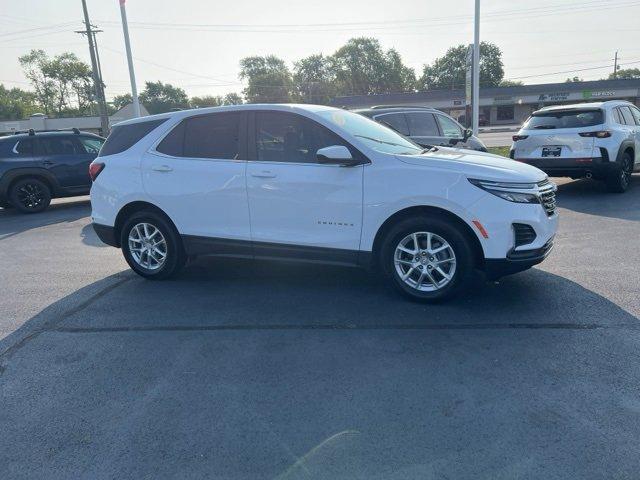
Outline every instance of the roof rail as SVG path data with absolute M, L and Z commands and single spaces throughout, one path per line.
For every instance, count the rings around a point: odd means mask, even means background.
M 425 106 L 405 105 L 376 105 L 369 108 L 374 109 L 395 108 L 408 108 L 427 109 L 433 109 L 433 107 Z
M 75 134 L 79 134 L 82 132 L 78 128 L 74 127 L 67 129 L 50 129 L 36 130 L 32 129 L 24 130 L 18 130 L 11 132 L 15 135 L 27 133 L 30 135 L 34 135 L 38 133 L 55 132 L 64 132 L 69 131 Z

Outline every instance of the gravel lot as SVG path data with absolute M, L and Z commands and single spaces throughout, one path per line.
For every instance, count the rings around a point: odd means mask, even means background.
M 204 478 L 229 479 L 479 479 L 588 479 L 595 478 L 638 479 L 640 464 L 640 176 L 635 176 L 631 191 L 623 195 L 608 194 L 596 182 L 560 180 L 561 225 L 554 253 L 539 267 L 493 284 L 478 283 L 472 294 L 445 305 L 427 306 L 404 301 L 379 279 L 357 269 L 202 259 L 188 267 L 180 278 L 166 282 L 147 282 L 130 273 L 118 250 L 100 244 L 89 224 L 90 207 L 87 198 L 58 201 L 43 215 L 22 216 L 0 208 L 0 479 Z

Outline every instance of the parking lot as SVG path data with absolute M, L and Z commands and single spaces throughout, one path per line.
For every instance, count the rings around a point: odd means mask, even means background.
M 430 306 L 408 302 L 391 291 L 382 280 L 358 269 L 203 258 L 187 267 L 178 280 L 147 282 L 129 271 L 119 251 L 101 244 L 90 227 L 88 198 L 58 200 L 43 214 L 26 216 L 0 209 L 0 433 L 1 478 L 302 478 L 306 479 L 509 478 L 637 478 L 640 470 L 640 322 L 640 176 L 636 175 L 629 193 L 613 196 L 595 182 L 558 180 L 561 224 L 553 254 L 539 267 L 496 283 L 478 283 L 472 294 L 442 305 Z

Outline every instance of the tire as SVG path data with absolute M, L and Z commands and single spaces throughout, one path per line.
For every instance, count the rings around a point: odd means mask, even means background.
M 392 284 L 399 292 L 413 300 L 429 303 L 435 303 L 452 297 L 465 289 L 473 277 L 475 260 L 471 242 L 458 226 L 443 217 L 418 217 L 404 220 L 392 227 L 383 240 L 380 260 L 384 271 Z M 406 250 L 415 250 L 415 238 L 417 238 L 420 247 L 416 255 L 399 249 L 400 245 Z M 401 273 L 410 275 L 405 280 L 401 277 Z M 430 256 L 429 250 L 436 250 Z M 431 238 L 431 248 L 427 245 Z
M 13 208 L 13 206 L 7 201 L 0 201 L 0 207 L 6 209 Z
M 122 251 L 125 259 L 129 265 L 136 273 L 145 278 L 155 280 L 163 280 L 173 277 L 178 274 L 185 264 L 187 257 L 184 251 L 180 236 L 173 225 L 162 215 L 152 211 L 143 211 L 135 213 L 127 219 L 122 228 L 120 238 Z
M 44 211 L 50 205 L 51 199 L 51 189 L 43 182 L 36 178 L 24 178 L 17 181 L 10 187 L 9 194 L 9 200 L 12 206 L 22 213 L 36 213 Z
M 627 152 L 625 152 L 620 159 L 620 169 L 614 172 L 606 179 L 606 183 L 608 191 L 614 193 L 623 193 L 628 190 L 631 181 L 631 177 L 633 169 L 633 161 L 631 155 Z

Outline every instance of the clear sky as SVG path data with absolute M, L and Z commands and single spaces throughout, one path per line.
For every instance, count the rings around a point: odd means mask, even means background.
M 143 87 L 145 81 L 161 80 L 184 88 L 189 95 L 220 94 L 243 89 L 237 77 L 239 60 L 244 56 L 276 54 L 291 65 L 295 60 L 313 53 L 331 54 L 353 36 L 370 36 L 378 38 L 384 47 L 397 49 L 406 63 L 420 73 L 423 65 L 444 54 L 449 46 L 472 42 L 474 0 L 171 0 L 126 0 L 138 86 Z M 506 78 L 522 80 L 526 83 L 551 83 L 576 75 L 586 80 L 602 78 L 612 71 L 614 52 L 619 49 L 622 68 L 640 67 L 640 0 L 481 0 L 481 39 L 496 43 L 503 50 Z M 83 28 L 81 0 L 0 0 L 0 84 L 29 88 L 16 58 L 34 48 L 40 48 L 52 55 L 70 50 L 89 63 L 86 39 L 73 31 Z M 107 98 L 129 91 L 118 0 L 87 0 L 92 23 L 104 30 L 98 37 L 104 81 L 107 85 Z

